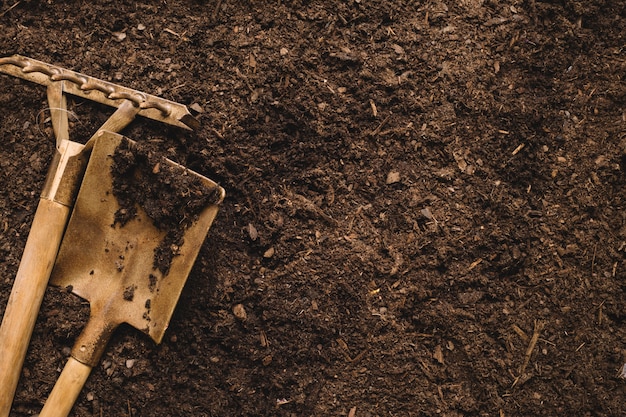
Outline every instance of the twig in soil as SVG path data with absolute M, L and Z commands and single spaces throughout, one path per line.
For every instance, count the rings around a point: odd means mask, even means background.
M 391 116 L 387 116 L 379 125 L 376 129 L 369 134 L 369 136 L 374 137 L 379 133 L 383 126 L 387 123 Z
M 217 129 L 213 128 L 209 128 L 210 131 L 215 134 L 218 138 L 223 140 L 224 138 L 224 137 Z
M 520 152 L 525 146 L 525 143 L 521 143 L 518 147 L 516 147 L 512 154 L 514 156 Z
M 59 111 L 66 112 L 70 116 L 70 120 L 74 122 L 79 122 L 79 118 L 77 114 L 71 111 L 64 108 L 48 107 L 38 112 L 35 119 L 37 123 L 37 128 L 39 132 L 42 136 L 46 136 L 45 135 L 41 127 L 40 116 L 47 111 L 50 111 L 52 115 L 52 111 Z M 46 118 L 42 121 L 45 123 L 51 120 L 51 118 Z
M 212 15 L 212 19 L 215 23 L 217 21 L 218 15 L 222 5 L 222 0 L 218 0 L 216 4 L 215 8 Z
M 520 380 L 525 373 L 527 367 L 529 363 L 530 359 L 541 333 L 545 326 L 545 322 L 535 320 L 533 334 L 531 338 L 527 349 L 525 354 L 524 361 L 520 369 L 519 376 L 515 380 L 512 385 L 513 388 Z
M 18 6 L 21 2 L 21 0 L 15 3 L 7 9 L 1 13 L 0 12 L 0 17 L 2 17 L 3 16 L 14 8 Z
M 376 104 L 375 103 L 371 98 L 369 101 L 372 111 L 373 117 L 377 117 L 378 113 Z
M 294 209 L 294 215 L 298 210 L 302 210 L 310 214 L 320 217 L 328 223 L 333 226 L 337 226 L 338 222 L 326 213 L 319 207 L 316 204 L 300 194 L 294 193 L 286 189 L 286 195 Z
M 173 30 L 168 28 L 166 28 L 162 30 L 179 38 L 180 38 L 182 37 L 183 36 Z
M 604 305 L 606 300 L 603 300 L 598 307 L 598 326 L 602 325 L 603 319 L 603 305 Z
M 514 324 L 512 327 L 516 334 L 517 333 L 524 342 L 526 342 L 530 339 L 529 338 L 525 332 L 518 326 Z
M 481 263 L 483 262 L 483 260 L 482 258 L 478 258 L 478 259 L 471 263 L 469 267 L 468 268 L 468 272 L 472 270 Z
M 353 358 L 352 358 L 348 361 L 351 363 L 357 363 L 365 356 L 368 351 L 368 348 L 366 348 L 358 354 Z
M 446 406 L 447 408 L 447 404 L 444 398 L 443 392 L 440 385 L 437 385 L 437 390 L 441 401 L 445 408 Z
M 595 262 L 597 250 L 597 242 L 594 246 L 594 249 L 592 257 L 591 268 L 591 276 L 593 277 L 594 274 Z

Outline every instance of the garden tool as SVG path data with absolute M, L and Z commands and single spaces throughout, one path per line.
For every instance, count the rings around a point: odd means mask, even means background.
M 0 72 L 47 86 L 47 95 L 53 128 L 56 139 L 56 151 L 34 218 L 18 270 L 0 327 L 0 417 L 8 417 L 30 339 L 45 290 L 88 158 L 92 144 L 89 140 L 86 145 L 70 141 L 66 103 L 66 93 L 118 108 L 98 131 L 120 131 L 134 119 L 137 114 L 149 118 L 186 129 L 196 128 L 197 123 L 186 107 L 180 104 L 19 55 L 0 58 Z
M 114 330 L 122 323 L 129 323 L 160 343 L 186 280 L 224 195 L 224 190 L 212 181 L 165 158 L 139 172 L 127 161 L 119 164 L 130 164 L 132 169 L 128 170 L 133 180 L 155 183 L 164 190 L 156 193 L 159 199 L 175 199 L 185 197 L 173 222 L 173 230 L 163 230 L 162 223 L 157 223 L 142 207 L 140 200 L 132 203 L 136 213 L 128 222 L 121 223 L 116 220 L 116 214 L 130 209 L 119 204 L 116 188 L 123 187 L 114 180 L 115 156 L 118 149 L 133 149 L 133 142 L 122 136 L 101 130 L 97 135 L 84 177 L 50 280 L 51 285 L 64 287 L 90 303 L 90 318 L 74 345 L 70 356 L 39 417 L 64 417 L 68 415 L 92 368 L 97 365 Z M 175 176 L 181 176 L 186 180 L 181 190 L 169 179 L 159 185 L 153 174 L 167 169 Z M 171 256 L 165 268 L 157 261 L 164 241 Z M 203 199 L 202 205 L 193 212 L 186 212 L 193 201 Z M 182 232 L 181 238 L 174 243 L 168 241 L 168 234 Z

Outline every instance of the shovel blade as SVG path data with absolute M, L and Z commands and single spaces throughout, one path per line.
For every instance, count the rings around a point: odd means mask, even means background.
M 190 225 L 184 230 L 183 243 L 172 258 L 169 270 L 164 272 L 155 265 L 155 252 L 166 236 L 166 232 L 157 228 L 144 210 L 137 206 L 137 215 L 122 226 L 115 223 L 115 215 L 121 207 L 113 191 L 114 184 L 112 170 L 114 152 L 123 144 L 132 146 L 132 141 L 118 134 L 102 131 L 96 139 L 80 190 L 57 257 L 50 281 L 52 285 L 64 287 L 90 302 L 91 316 L 97 316 L 114 326 L 123 323 L 127 323 L 146 333 L 158 343 L 161 341 L 189 273 L 218 210 L 218 205 L 224 197 L 224 190 L 212 181 L 169 160 L 164 162 L 179 170 L 181 174 L 194 176 L 210 189 L 217 187 L 217 200 L 205 207 Z

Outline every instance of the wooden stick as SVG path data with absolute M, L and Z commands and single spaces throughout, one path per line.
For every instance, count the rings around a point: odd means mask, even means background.
M 8 416 L 37 316 L 60 244 L 70 212 L 70 205 L 55 199 L 61 178 L 70 154 L 81 151 L 83 145 L 67 146 L 74 143 L 68 141 L 68 124 L 65 100 L 62 83 L 48 87 L 48 99 L 51 109 L 53 128 L 57 137 L 57 145 L 60 149 L 47 182 L 38 206 L 22 257 L 0 328 L 0 417 Z
M 31 336 L 47 284 L 70 212 L 70 208 L 53 201 L 42 198 L 39 203 L 18 270 L 0 328 L 0 416 L 7 417 L 9 413 Z
M 4 16 L 7 13 L 13 9 L 21 3 L 21 0 L 15 3 L 7 9 L 1 13 L 0 12 L 0 17 Z
M 533 335 L 532 336 L 525 354 L 525 358 L 522 366 L 520 370 L 520 375 L 524 374 L 531 357 L 533 351 L 540 336 L 541 332 L 545 326 L 543 322 L 535 320 L 534 325 Z
M 528 365 L 533 352 L 538 341 L 541 333 L 545 326 L 545 322 L 535 320 L 533 334 L 531 338 L 527 349 L 525 354 L 524 361 L 520 369 L 519 376 L 515 380 L 512 386 L 513 387 L 516 385 L 524 374 Z
M 57 83 L 48 87 L 48 99 L 51 109 L 53 126 L 59 150 L 59 159 L 50 174 L 36 213 L 18 271 L 0 328 L 0 417 L 8 417 L 33 329 L 70 213 L 73 202 L 64 190 L 65 185 L 80 178 L 69 178 L 65 171 L 69 158 L 77 154 L 83 149 L 83 145 L 68 140 L 69 135 L 66 105 L 66 99 L 63 93 L 63 83 Z M 120 131 L 132 121 L 141 109 L 126 99 L 99 130 Z

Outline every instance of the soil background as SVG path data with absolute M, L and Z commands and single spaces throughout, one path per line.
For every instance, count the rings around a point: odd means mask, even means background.
M 74 416 L 624 416 L 625 381 L 618 376 L 626 360 L 626 166 L 626 5 L 623 0 L 417 1 L 382 0 L 206 1 L 4 1 L 0 2 L 0 51 L 3 56 L 17 53 L 186 104 L 195 110 L 202 126 L 194 134 L 141 119 L 123 132 L 133 140 L 159 142 L 168 157 L 218 182 L 228 193 L 190 276 L 162 345 L 129 327 L 119 328 L 86 384 L 72 412 Z M 0 313 L 4 310 L 54 148 L 44 86 L 0 75 Z M 11 415 L 28 416 L 40 411 L 89 313 L 88 304 L 63 290 L 49 287 L 40 312 Z M 85 142 L 112 110 L 80 99 L 70 99 L 72 140 Z

